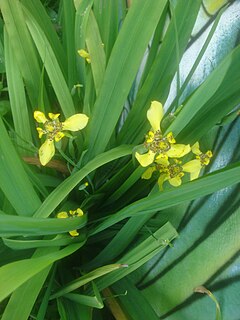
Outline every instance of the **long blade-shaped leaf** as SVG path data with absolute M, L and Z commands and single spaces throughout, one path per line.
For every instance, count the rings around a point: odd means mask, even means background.
M 149 300 L 157 313 L 162 315 L 182 302 L 193 293 L 194 288 L 205 283 L 213 274 L 233 257 L 240 249 L 240 236 L 239 229 L 232 226 L 239 226 L 240 222 L 240 211 L 239 209 L 231 216 L 214 232 L 174 267 L 161 278 L 156 285 L 156 283 L 143 291 L 147 295 Z M 232 236 L 226 238 L 224 235 L 231 235 Z M 162 298 L 159 300 L 159 295 Z
M 99 96 L 94 107 L 94 111 L 89 126 L 89 142 L 88 159 L 105 150 L 122 111 L 123 106 L 135 77 L 145 50 L 166 4 L 166 1 L 151 0 L 153 1 L 135 1 L 132 5 L 128 13 L 114 47 L 107 67 L 104 79 Z M 135 46 L 136 42 L 138 45 L 138 50 Z
M 144 83 L 138 92 L 136 99 L 119 135 L 119 141 L 131 143 L 135 142 L 139 143 L 139 138 L 143 137 L 147 130 L 148 123 L 146 120 L 146 113 L 152 100 L 158 100 L 164 103 L 167 97 L 171 83 L 178 66 L 178 60 L 183 54 L 189 40 L 199 9 L 201 1 L 187 2 L 185 0 L 176 1 L 178 2 L 174 11 L 174 17 L 171 21 L 164 37 L 163 42 L 148 74 Z M 178 39 L 178 43 L 175 42 L 176 35 Z M 177 31 L 176 29 L 175 20 L 177 24 Z M 179 57 L 176 56 L 178 51 Z
M 38 64 L 35 48 L 34 47 L 29 33 L 27 29 L 20 1 L 16 0 L 0 0 L 0 6 L 2 15 L 5 22 L 6 29 L 9 36 L 10 42 L 11 47 L 15 54 L 22 75 L 24 79 L 29 96 L 33 107 L 37 105 L 38 101 L 39 91 L 39 87 L 41 75 L 41 71 Z
M 61 202 L 78 183 L 79 183 L 90 173 L 101 166 L 109 162 L 124 156 L 131 154 L 132 150 L 131 146 L 121 146 L 104 153 L 99 155 L 91 161 L 84 167 L 74 174 L 68 178 L 60 185 L 48 196 L 43 204 L 35 214 L 36 217 L 48 217 L 51 213 Z
M 0 162 L 0 187 L 16 211 L 20 215 L 32 215 L 41 203 L 24 169 L 20 159 L 14 148 L 10 139 L 3 124 L 1 117 L 0 120 L 0 155 L 1 153 Z
M 24 217 L 2 214 L 0 210 L 0 226 L 1 224 L 0 236 L 5 237 L 18 236 L 20 235 L 25 236 L 42 235 L 62 233 L 64 232 L 83 227 L 86 223 L 87 219 L 86 214 L 81 217 L 77 217 L 74 219 L 36 219 L 32 219 L 32 217 Z
M 175 120 L 168 129 L 169 131 L 173 131 L 175 135 L 179 134 L 179 138 L 188 142 L 192 141 L 194 142 L 205 134 L 218 122 L 240 102 L 238 91 L 240 83 L 240 78 L 239 73 L 236 72 L 236 68 L 240 67 L 240 45 L 237 48 L 233 50 L 211 74 L 206 80 L 191 96 Z
M 92 234 L 99 232 L 128 217 L 138 214 L 148 213 L 170 207 L 186 201 L 192 200 L 212 193 L 223 188 L 234 184 L 240 181 L 240 164 L 238 163 L 226 169 L 217 171 L 214 173 L 201 178 L 194 181 L 189 182 L 177 188 L 158 193 L 142 199 L 132 204 L 117 212 L 116 214 L 112 215 L 103 222 L 92 231 Z
M 3 283 L 8 284 L 0 287 L 0 302 L 4 299 L 21 285 L 25 282 L 44 269 L 50 265 L 54 262 L 67 256 L 78 250 L 80 244 L 73 244 L 59 251 L 56 247 L 55 252 L 48 254 L 46 254 L 40 257 L 22 260 L 8 264 L 0 268 L 0 277 Z
M 30 144 L 32 141 L 32 136 L 30 127 L 29 116 L 23 80 L 14 52 L 10 46 L 9 37 L 7 32 L 5 32 L 4 41 L 5 39 L 5 58 L 6 70 L 8 86 L 8 90 L 11 104 L 11 108 L 14 122 L 14 126 L 17 136 L 17 143 L 20 147 L 24 148 L 29 147 L 26 142 Z M 19 150 L 22 154 L 26 155 L 26 150 L 19 148 Z
M 68 87 L 62 71 L 58 61 L 51 44 L 43 31 L 39 26 L 37 22 L 28 10 L 26 8 L 25 12 L 26 16 L 26 21 L 30 32 L 34 42 L 38 50 L 45 68 L 47 72 L 61 107 L 65 116 L 68 117 L 74 114 L 75 110 L 69 88 Z

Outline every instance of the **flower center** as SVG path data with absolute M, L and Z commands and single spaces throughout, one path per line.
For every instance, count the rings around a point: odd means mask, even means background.
M 171 141 L 170 137 L 164 137 L 161 133 L 159 129 L 158 131 L 155 132 L 151 131 L 150 130 L 146 136 L 144 145 L 150 150 L 157 154 L 166 153 L 171 147 Z
M 205 166 L 209 164 L 210 160 L 211 156 L 212 158 L 212 153 L 211 151 L 207 151 L 204 155 L 204 153 L 200 153 L 202 154 L 196 156 L 196 158 L 200 160 L 202 166 Z
M 176 176 L 181 177 L 185 174 L 181 171 L 183 170 L 182 167 L 176 164 L 172 164 L 174 165 L 170 165 L 168 168 L 169 172 L 171 178 L 178 177 Z
M 44 129 L 45 127 L 44 133 L 47 134 L 49 140 L 53 140 L 62 130 L 62 124 L 58 119 L 51 120 L 53 121 L 48 121 L 44 123 Z
M 167 167 L 161 164 L 157 164 L 156 167 L 157 170 L 161 173 L 165 173 L 169 174 L 170 178 L 180 177 L 180 178 L 184 176 L 183 170 L 182 166 L 179 165 L 179 163 L 174 163 L 176 164 L 171 164 L 167 166 Z

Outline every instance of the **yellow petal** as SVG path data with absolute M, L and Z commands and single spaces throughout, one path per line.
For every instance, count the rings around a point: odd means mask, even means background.
M 57 118 L 61 115 L 58 113 L 59 114 L 48 113 L 49 118 L 52 120 L 58 119 Z
M 69 234 L 74 237 L 78 236 L 80 234 L 76 231 L 78 230 L 72 230 L 74 231 L 70 231 Z
M 45 125 L 45 129 L 48 133 L 56 131 L 55 130 L 55 126 L 53 122 L 51 121 L 47 122 Z
M 196 160 L 192 160 L 182 165 L 182 168 L 184 172 L 188 172 L 191 173 L 196 171 L 200 171 L 202 166 L 201 167 L 201 163 L 200 160 L 194 159 Z
M 147 143 L 152 143 L 154 140 L 154 132 L 150 130 L 147 134 L 145 138 Z
M 63 131 L 64 130 L 77 131 L 82 129 L 87 125 L 89 118 L 84 114 L 76 114 L 66 119 L 62 124 Z
M 44 134 L 45 134 L 44 130 L 42 128 L 38 127 L 35 129 L 37 129 L 39 137 L 40 139 L 43 135 Z
M 201 153 L 199 145 L 199 142 L 196 142 L 191 148 L 192 152 L 197 155 L 200 155 Z
M 156 169 L 154 165 L 153 167 L 149 167 L 142 175 L 141 178 L 144 179 L 148 180 L 149 179 L 152 177 L 152 174 L 155 170 L 156 172 Z
M 204 2 L 203 0 L 203 4 L 207 11 L 209 15 L 214 15 L 222 6 L 228 2 L 227 0 L 213 0 L 215 1 L 209 0 L 205 0 Z
M 190 180 L 194 180 L 194 179 L 198 178 L 199 175 L 202 167 L 201 164 L 200 160 L 194 159 L 196 160 L 192 160 L 183 165 L 182 166 L 183 171 L 191 173 L 190 174 Z
M 155 162 L 158 164 L 160 164 L 166 167 L 170 164 L 169 163 L 167 155 L 163 154 L 159 154 L 156 158 Z
M 152 100 L 151 105 L 147 112 L 147 117 L 149 121 L 154 132 L 160 130 L 160 123 L 163 117 L 163 108 L 161 103 L 157 101 L 153 101 Z
M 83 211 L 79 208 L 75 210 L 71 210 L 69 211 L 70 215 L 74 216 L 75 217 L 79 216 L 77 217 L 79 217 L 84 215 Z
M 77 51 L 80 56 L 84 58 L 89 58 L 90 57 L 89 53 L 85 50 L 83 49 L 81 49 Z
M 202 166 L 205 166 L 209 164 L 210 162 L 210 158 L 208 157 L 204 157 L 206 158 L 201 159 Z
M 172 132 L 169 132 L 166 137 L 169 143 L 174 144 L 176 143 L 176 141 L 174 137 Z
M 68 218 L 68 216 L 67 212 L 61 212 L 57 214 L 57 218 Z
M 35 120 L 39 123 L 45 123 L 47 120 L 48 122 L 48 120 L 44 114 L 43 112 L 38 111 L 34 111 L 34 116 Z
M 172 158 L 178 158 L 182 157 L 187 154 L 191 151 L 190 145 L 178 144 L 173 144 L 170 149 L 166 152 L 167 156 L 171 157 Z
M 141 166 L 146 167 L 152 163 L 153 163 L 155 155 L 155 153 L 150 150 L 148 152 L 144 154 L 139 154 L 137 151 L 135 154 L 136 159 L 137 159 Z
M 91 63 L 91 61 L 90 54 L 86 51 L 82 49 L 80 49 L 79 51 L 78 49 L 78 53 L 81 57 L 86 58 L 84 59 L 88 62 L 86 63 Z
M 78 217 L 85 215 L 84 214 L 84 213 L 79 207 L 76 211 Z
M 39 157 L 40 163 L 44 166 L 49 162 L 54 155 L 55 153 L 55 149 L 54 142 L 51 140 L 47 139 L 42 145 L 39 150 Z
M 190 179 L 191 181 L 197 179 L 199 177 L 201 169 L 198 170 L 194 172 L 190 173 Z
M 65 135 L 63 132 L 59 132 L 55 134 L 57 135 L 54 136 L 55 141 L 57 142 L 61 140 Z
M 213 156 L 212 151 L 208 150 L 206 153 L 206 155 L 210 158 Z
M 74 216 L 76 211 L 77 210 L 69 210 L 69 214 L 72 216 Z
M 161 174 L 158 180 L 159 190 L 162 191 L 163 191 L 163 185 L 164 181 L 168 180 L 169 178 L 169 174 Z
M 170 179 L 169 178 L 169 182 L 172 186 L 177 187 L 181 185 L 182 183 L 182 181 L 180 177 L 178 176 Z

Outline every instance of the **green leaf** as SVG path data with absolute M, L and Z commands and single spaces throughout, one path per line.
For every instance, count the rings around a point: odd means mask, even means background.
M 74 1 L 69 1 L 67 2 L 63 1 L 62 4 L 62 33 L 63 45 L 64 53 L 66 54 L 68 66 L 67 70 L 68 72 L 68 84 L 69 88 L 73 88 L 73 87 L 77 82 L 77 75 L 76 60 L 77 52 L 75 46 L 75 41 L 74 37 L 75 37 L 74 31 L 75 25 L 75 12 Z
M 81 287 L 95 279 L 96 279 L 108 273 L 118 269 L 126 267 L 125 265 L 119 264 L 111 264 L 113 265 L 109 265 L 101 267 L 88 273 L 83 276 L 76 279 L 66 285 L 51 296 L 51 299 L 54 299 L 64 295 Z
M 131 273 L 137 269 L 152 258 L 167 246 L 171 243 L 172 240 L 176 238 L 178 234 L 174 227 L 168 222 L 151 235 L 146 239 L 132 249 L 126 252 L 118 261 L 118 263 L 124 263 L 128 267 L 120 269 L 115 272 L 111 274 L 106 275 L 100 279 L 96 279 L 95 283 L 100 291 L 105 288 L 126 276 Z
M 108 1 L 94 0 L 94 14 L 98 23 L 102 40 L 103 40 L 104 48 L 106 54 L 107 60 L 111 53 L 113 46 L 118 35 L 120 21 L 123 20 L 124 16 L 126 12 L 126 5 L 125 1 Z
M 21 73 L 19 69 L 18 64 L 16 60 L 15 54 L 10 46 L 9 37 L 6 31 L 5 33 L 4 42 L 5 52 L 5 60 L 8 88 L 11 109 L 13 117 L 15 131 L 17 135 L 16 139 L 17 141 L 17 145 L 23 148 L 30 147 L 25 143 L 27 142 L 28 144 L 32 143 L 32 137 L 29 118 L 29 113 L 25 93 L 24 85 Z M 26 151 L 19 148 L 19 150 L 22 154 L 26 155 Z
M 4 126 L 1 117 L 0 119 L 0 155 L 1 153 L 0 162 L 0 187 L 10 202 L 15 209 L 17 214 L 25 216 L 31 216 L 41 203 L 25 171 L 22 163 L 12 144 Z
M 23 260 L 11 263 L 1 267 L 0 270 L 0 277 L 4 283 L 7 283 L 7 286 L 2 286 L 0 289 L 0 302 L 4 299 L 15 290 L 24 283 L 38 273 L 50 265 L 54 262 L 67 256 L 78 250 L 80 244 L 73 244 L 59 251 L 51 252 L 50 254 L 46 254 L 39 257 L 28 259 Z
M 193 294 L 193 289 L 202 284 L 203 284 L 212 276 L 240 250 L 240 236 L 238 228 L 232 228 L 240 224 L 240 210 L 238 209 L 211 234 L 204 240 L 192 251 L 187 255 L 158 281 L 151 288 L 151 286 L 142 291 L 148 298 L 158 315 L 162 315 L 178 305 Z M 159 294 L 162 297 L 160 302 L 158 298 Z M 226 234 L 227 238 L 223 236 Z
M 26 217 L 7 215 L 0 212 L 0 220 L 1 226 L 0 235 L 1 237 L 24 236 L 45 235 L 52 234 L 61 233 L 69 231 L 76 229 L 81 228 L 86 225 L 87 219 L 86 214 L 81 217 L 77 217 L 70 219 L 62 219 L 56 218 L 50 219 Z
M 30 279 L 16 289 L 11 296 L 5 309 L 1 319 L 4 320 L 10 320 L 14 319 L 23 320 L 27 320 L 32 310 L 34 304 L 44 283 L 49 272 L 51 268 L 51 265 L 46 268 L 38 273 Z M 17 270 L 13 277 L 17 277 Z
M 4 244 L 8 247 L 14 250 L 21 250 L 34 248 L 49 247 L 54 247 L 65 246 L 74 243 L 79 242 L 77 243 L 82 242 L 82 245 L 86 242 L 85 235 L 82 231 L 78 237 L 72 237 L 68 235 L 70 234 L 62 234 L 58 235 L 52 239 L 42 240 L 19 240 L 14 239 L 2 238 Z
M 40 0 L 35 0 L 34 2 L 26 0 L 21 0 L 22 5 L 24 10 L 28 9 L 27 10 L 27 11 L 32 13 L 31 14 L 37 22 L 39 26 L 39 28 L 41 28 L 45 35 L 48 39 L 52 46 L 52 48 L 57 59 L 66 78 L 67 74 L 67 66 L 66 55 L 63 48 L 62 44 L 59 40 L 56 30 L 52 22 L 46 9 Z
M 45 318 L 46 312 L 48 307 L 50 295 L 51 293 L 55 278 L 56 268 L 56 264 L 55 264 L 49 280 L 48 283 L 47 288 L 46 288 L 44 296 L 41 302 L 40 308 L 39 308 L 36 320 L 44 320 Z
M 1 0 L 0 3 L 1 12 L 5 23 L 6 30 L 8 34 L 11 48 L 14 53 L 26 85 L 27 90 L 33 107 L 37 105 L 38 101 L 38 94 L 41 75 L 41 71 L 37 60 L 36 51 L 29 33 L 27 29 L 20 1 L 16 0 Z
M 195 142 L 196 141 L 205 134 L 230 111 L 240 102 L 238 91 L 240 83 L 240 75 L 234 71 L 240 66 L 240 46 L 239 46 L 231 52 L 209 76 L 206 80 L 192 95 L 188 100 L 180 112 L 175 120 L 170 126 L 167 131 L 173 131 L 175 136 L 178 135 L 181 141 Z
M 90 53 L 91 63 L 90 63 L 93 75 L 94 82 L 95 86 L 96 94 L 98 96 L 102 85 L 105 71 L 106 59 L 102 41 L 99 33 L 99 29 L 95 18 L 93 13 L 91 12 L 90 11 L 86 32 L 86 42 L 89 53 Z
M 9 100 L 1 100 L 0 103 L 0 115 L 1 117 L 8 113 L 11 109 L 10 103 Z
M 118 222 L 128 217 L 139 214 L 145 214 L 149 213 L 166 208 L 191 200 L 210 194 L 216 191 L 226 187 L 234 184 L 240 181 L 240 163 L 236 163 L 235 165 L 229 166 L 224 169 L 215 172 L 193 181 L 185 183 L 179 187 L 154 194 L 142 199 L 135 202 L 112 215 L 103 222 L 98 225 L 91 233 L 92 235 L 108 228 Z
M 84 305 L 95 308 L 102 309 L 104 306 L 102 299 L 98 290 L 93 281 L 92 284 L 94 295 L 93 297 L 91 296 L 82 295 L 78 294 L 70 293 L 65 294 L 64 297 L 70 300 L 78 303 Z
M 208 47 L 212 39 L 215 34 L 217 28 L 221 17 L 223 13 L 225 10 L 225 8 L 221 9 L 223 10 L 220 10 L 215 20 L 214 21 L 210 31 L 198 55 L 189 73 L 181 86 L 180 90 L 177 95 L 175 99 L 173 101 L 170 108 L 167 110 L 172 110 L 177 100 L 178 101 L 179 100 L 181 95 L 189 84 L 191 85 L 190 81 L 196 70 Z
M 88 20 L 91 9 L 93 2 L 93 0 L 82 0 L 77 8 L 75 20 L 75 46 L 76 52 L 80 49 L 85 49 L 86 32 Z M 80 84 L 83 85 L 83 89 L 82 87 L 83 92 L 85 92 L 87 88 L 85 88 L 86 82 L 86 68 L 85 61 L 84 59 L 79 57 L 77 60 L 77 66 Z
M 35 217 L 48 217 L 51 213 L 61 202 L 69 193 L 79 183 L 90 173 L 96 169 L 107 163 L 124 156 L 130 155 L 132 151 L 132 147 L 123 145 L 104 153 L 99 155 L 92 160 L 81 169 L 66 179 L 48 196 L 40 208 L 35 212 Z
M 146 223 L 155 213 L 155 210 L 153 213 L 147 214 L 140 216 L 135 217 L 135 216 L 131 217 L 118 232 L 114 238 L 102 249 L 98 255 L 85 266 L 85 268 L 94 268 L 100 265 L 108 263 L 112 261 L 122 253 L 132 242 L 141 229 Z
M 147 111 L 150 106 L 151 101 L 157 100 L 164 104 L 168 95 L 171 83 L 178 67 L 178 61 L 177 52 L 179 52 L 179 58 L 181 58 L 188 43 L 196 18 L 198 14 L 201 1 L 187 2 L 184 0 L 178 0 L 174 12 L 175 19 L 171 20 L 159 50 L 159 52 L 155 59 L 144 83 L 139 90 L 135 101 L 120 132 L 118 139 L 119 143 L 139 143 L 147 132 L 149 125 L 146 116 Z M 177 24 L 178 48 L 175 40 L 176 36 L 176 31 L 175 20 Z
M 69 320 L 67 319 L 75 320 L 79 320 L 79 315 L 81 315 L 81 320 L 92 320 L 92 309 L 93 308 L 82 305 L 81 305 L 68 299 L 67 299 L 59 298 L 61 299 L 57 299 L 58 306 L 58 310 L 61 317 L 61 320 Z
M 144 2 L 134 1 L 127 15 L 113 49 L 106 71 L 100 93 L 94 107 L 94 110 L 91 121 L 89 124 L 89 138 L 88 136 L 89 147 L 87 159 L 91 158 L 105 150 L 123 109 L 123 105 L 126 99 L 140 64 L 141 60 L 164 8 L 167 1 L 152 0 L 151 2 L 147 1 Z M 136 50 L 136 42 L 138 45 L 138 50 Z M 151 17 L 151 19 L 146 19 L 146 17 Z
M 51 44 L 48 39 L 44 32 L 40 27 L 38 23 L 27 9 L 25 10 L 26 18 L 26 22 L 34 42 L 36 46 L 41 57 L 43 63 L 52 85 L 58 99 L 60 105 L 65 117 L 69 117 L 75 113 L 75 110 L 71 94 L 58 61 Z
M 156 314 L 147 300 L 139 290 L 134 285 L 129 277 L 126 277 L 115 283 L 111 287 L 116 295 L 120 294 L 117 298 L 130 318 L 134 319 L 143 320 L 149 319 L 154 320 L 159 320 L 159 318 Z M 126 291 L 126 295 L 121 295 L 124 291 Z

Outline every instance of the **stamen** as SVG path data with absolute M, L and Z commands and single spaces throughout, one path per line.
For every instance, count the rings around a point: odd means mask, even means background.
M 204 153 L 200 153 L 202 154 L 196 156 L 196 158 L 200 160 L 201 164 L 201 166 L 205 166 L 209 164 L 210 160 L 211 156 L 212 158 L 212 153 L 211 151 L 207 151 L 204 155 Z
M 47 138 L 50 140 L 54 140 L 54 139 L 56 136 L 58 141 L 59 140 L 58 137 L 60 137 L 62 129 L 62 123 L 60 122 L 58 118 L 54 118 L 52 121 L 47 121 L 44 125 L 45 130 L 44 130 L 47 135 Z
M 161 130 L 159 130 L 155 132 L 149 131 L 145 139 L 145 144 L 144 142 L 145 147 L 157 154 L 163 154 L 167 152 L 171 147 L 171 143 L 169 137 L 163 137 L 163 136 L 160 131 Z
M 185 174 L 181 171 L 183 170 L 182 167 L 176 164 L 172 165 L 170 165 L 169 168 L 169 173 L 171 178 L 177 177 L 177 176 L 181 177 Z

